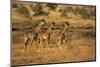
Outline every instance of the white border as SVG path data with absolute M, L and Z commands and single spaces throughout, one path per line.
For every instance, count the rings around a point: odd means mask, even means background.
M 91 5 L 96 5 L 96 1 L 94 0 L 19 0 L 22 1 L 29 1 L 42 2 L 47 2 L 58 3 L 62 3 L 75 4 L 81 4 L 88 5 L 86 4 Z
M 0 67 L 5 67 L 9 66 L 10 62 L 10 0 L 1 0 L 0 3 Z
M 0 67 L 9 67 L 10 61 L 10 0 L 1 0 L 0 3 Z M 80 67 L 99 67 L 100 59 L 100 34 L 99 29 L 100 31 L 100 25 L 99 27 L 100 23 L 100 0 L 35 0 L 33 1 L 46 2 L 51 2 L 62 3 L 77 4 L 96 5 L 97 7 L 97 46 L 96 44 L 97 48 L 97 61 L 95 62 L 90 62 L 76 63 L 59 64 L 47 65 L 41 65 L 41 67 L 53 67 L 51 66 L 58 67 L 67 67 L 65 66 L 70 67 L 76 67 L 74 66 L 78 67 L 82 66 Z M 31 66 L 26 66 L 29 67 Z M 40 66 L 39 64 L 38 66 Z

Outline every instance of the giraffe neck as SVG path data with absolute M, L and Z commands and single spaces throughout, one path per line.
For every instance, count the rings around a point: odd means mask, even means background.
M 60 30 L 61 31 L 57 34 L 59 35 L 65 33 L 67 26 L 68 25 L 64 25 L 64 28 Z
M 49 28 L 48 26 L 47 33 L 50 33 L 52 29 L 53 25 L 51 24 Z
M 65 33 L 67 26 L 68 25 L 64 25 L 64 29 L 63 29 L 62 33 Z
M 42 27 L 44 25 L 40 23 L 33 29 L 33 32 L 38 33 Z

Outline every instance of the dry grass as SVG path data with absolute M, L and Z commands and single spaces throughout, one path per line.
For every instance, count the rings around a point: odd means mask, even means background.
M 38 48 L 33 42 L 33 46 L 31 48 L 30 45 L 28 46 L 27 51 L 25 54 L 24 45 L 23 43 L 14 43 L 12 46 L 12 61 L 13 65 L 22 65 L 26 64 L 24 65 L 29 64 L 41 64 L 54 63 L 69 62 L 87 61 L 91 61 L 96 60 L 95 51 L 96 50 L 95 47 L 95 35 L 88 36 L 86 35 L 82 36 L 84 35 L 82 33 L 87 31 L 90 32 L 90 31 L 86 29 L 87 30 L 79 30 L 81 33 L 78 32 L 78 33 L 73 32 L 73 36 L 71 33 L 67 34 L 70 37 L 67 37 L 67 41 L 66 46 L 62 45 L 61 46 L 60 45 L 61 49 L 59 47 L 55 46 L 49 47 L 51 46 L 49 46 L 45 48 L 44 47 Z M 92 30 L 92 33 L 96 31 Z M 55 44 L 51 44 L 49 45 L 53 45 Z M 82 31 L 84 32 L 81 32 Z

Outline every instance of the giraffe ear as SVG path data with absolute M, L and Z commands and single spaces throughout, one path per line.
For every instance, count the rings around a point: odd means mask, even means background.
M 45 20 L 42 18 L 41 21 L 42 21 L 46 24 Z
M 66 24 L 69 26 L 69 22 L 67 20 Z
M 45 22 L 44 18 L 43 21 Z
M 45 21 L 42 17 L 41 21 Z
M 52 24 L 54 25 L 55 23 L 53 20 Z

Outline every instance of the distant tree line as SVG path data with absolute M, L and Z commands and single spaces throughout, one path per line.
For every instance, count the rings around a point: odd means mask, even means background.
M 62 17 L 68 18 L 67 17 L 68 12 L 72 12 L 77 15 L 79 15 L 83 18 L 85 19 L 95 17 L 96 15 L 96 9 L 95 8 L 91 6 L 87 7 L 88 6 L 82 7 L 80 8 L 76 6 L 77 7 L 73 9 L 73 8 L 69 6 L 65 6 L 65 7 L 59 9 L 60 15 Z M 43 7 L 41 3 L 36 3 L 38 4 L 33 5 L 31 8 L 34 13 L 34 16 L 42 16 L 40 15 L 48 16 L 48 15 L 51 9 L 52 11 L 56 10 L 56 9 L 58 5 L 56 4 L 51 3 L 53 4 L 50 3 L 47 3 L 46 6 L 47 8 L 48 6 L 48 11 L 46 11 L 42 8 L 46 8 L 44 7 Z M 16 10 L 18 13 L 23 15 L 24 16 L 28 17 L 29 15 L 30 14 L 28 9 L 24 6 L 18 7 L 18 5 L 15 1 L 13 4 L 12 2 L 12 7 L 15 8 L 17 8 L 17 10 Z

